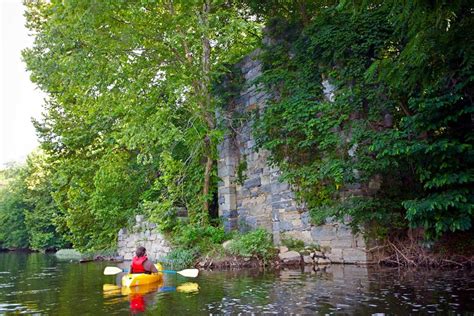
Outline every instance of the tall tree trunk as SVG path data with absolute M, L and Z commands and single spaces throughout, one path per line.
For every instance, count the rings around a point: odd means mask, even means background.
M 203 50 L 202 57 L 202 68 L 203 76 L 201 82 L 202 110 L 208 128 L 208 132 L 205 136 L 204 141 L 204 148 L 206 159 L 204 178 L 203 194 L 204 198 L 204 211 L 207 215 L 209 211 L 209 197 L 211 181 L 211 175 L 214 161 L 213 160 L 213 147 L 214 145 L 209 134 L 215 127 L 213 113 L 211 104 L 210 83 L 210 58 L 211 50 L 210 41 L 207 33 L 209 26 L 208 19 L 208 15 L 210 11 L 210 0 L 205 0 L 203 4 L 203 8 L 201 16 L 201 21 L 204 32 L 202 38 L 202 46 Z
M 209 209 L 209 197 L 210 187 L 211 183 L 210 182 L 213 164 L 212 150 L 208 146 L 212 145 L 211 144 L 210 140 L 208 137 L 205 142 L 207 148 L 208 153 L 207 153 L 205 169 L 204 178 L 203 195 L 205 199 L 204 202 L 204 210 L 208 215 Z

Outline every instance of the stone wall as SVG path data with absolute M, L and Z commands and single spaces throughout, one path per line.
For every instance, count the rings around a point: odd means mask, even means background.
M 324 225 L 315 226 L 310 223 L 309 212 L 295 201 L 295 196 L 288 183 L 283 182 L 279 179 L 281 174 L 278 169 L 268 163 L 269 152 L 265 150 L 258 150 L 255 146 L 255 141 L 252 135 L 252 119 L 235 119 L 249 117 L 252 111 L 263 111 L 268 95 L 251 82 L 261 74 L 261 64 L 258 60 L 259 51 L 255 51 L 238 64 L 245 81 L 244 87 L 238 97 L 219 113 L 218 118 L 223 124 L 227 124 L 228 132 L 223 141 L 219 146 L 218 174 L 221 180 L 218 190 L 219 200 L 219 215 L 223 217 L 226 230 L 238 229 L 242 231 L 263 227 L 272 233 L 274 244 L 279 245 L 283 237 L 287 236 L 302 240 L 307 244 L 315 243 L 328 249 L 327 256 L 332 262 L 367 263 L 371 258 L 367 256 L 364 239 L 359 235 L 353 235 L 351 231 L 347 225 L 328 219 Z M 328 82 L 324 82 L 324 91 L 329 101 L 333 101 L 334 95 L 334 90 Z
M 136 215 L 136 224 L 129 230 L 123 228 L 119 231 L 118 238 L 118 254 L 126 260 L 131 260 L 134 255 L 135 251 L 138 246 L 144 246 L 147 250 L 148 258 L 153 261 L 157 261 L 170 252 L 170 244 L 165 240 L 163 235 L 156 231 L 156 225 L 148 222 L 144 221 L 142 215 Z

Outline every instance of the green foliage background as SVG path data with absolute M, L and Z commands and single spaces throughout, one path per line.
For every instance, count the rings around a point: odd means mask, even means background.
M 122 1 L 69 0 L 65 1 L 30 1 L 25 1 L 27 25 L 35 37 L 34 47 L 24 50 L 23 56 L 32 79 L 48 96 L 44 108 L 43 118 L 35 123 L 43 152 L 30 155 L 27 165 L 4 170 L 0 198 L 0 247 L 44 249 L 72 246 L 81 250 L 111 249 L 115 244 L 117 231 L 130 223 L 135 214 L 145 214 L 182 246 L 183 252 L 175 255 L 185 261 L 194 256 L 197 249 L 209 249 L 228 238 L 219 223 L 209 219 L 216 213 L 217 175 L 217 145 L 225 132 L 215 119 L 216 110 L 238 92 L 242 77 L 222 82 L 235 63 L 259 46 L 262 40 L 260 29 L 266 24 L 262 58 L 264 73 L 258 80 L 273 96 L 264 113 L 255 113 L 255 135 L 259 146 L 270 150 L 272 163 L 277 164 L 310 211 L 315 223 L 323 222 L 328 216 L 343 219 L 351 218 L 354 228 L 368 226 L 379 236 L 400 228 L 423 227 L 429 238 L 471 228 L 473 215 L 473 110 L 474 21 L 471 2 L 464 0 L 441 2 L 366 1 L 362 2 L 292 0 L 279 1 L 169 0 Z M 331 103 L 323 95 L 325 79 L 335 87 L 334 99 Z M 189 215 L 189 222 L 178 220 L 177 211 L 184 207 Z
M 0 189 L 0 248 L 30 248 L 35 250 L 54 249 L 69 246 L 66 236 L 60 233 L 57 229 L 61 213 L 52 198 L 51 193 L 53 189 L 44 153 L 39 151 L 31 153 L 24 166 L 12 166 L 8 169 L 1 171 L 2 182 L 5 186 Z
M 361 5 L 343 3 L 314 10 L 311 23 L 273 16 L 268 24 L 268 32 L 273 41 L 265 49 L 265 72 L 260 80 L 275 96 L 255 129 L 259 144 L 272 152 L 272 159 L 284 172 L 283 177 L 295 186 L 300 197 L 308 206 L 315 222 L 322 222 L 328 215 L 343 219 L 349 215 L 354 226 L 368 225 L 380 234 L 397 227 L 423 227 L 428 237 L 438 237 L 448 231 L 468 230 L 472 227 L 473 209 L 473 136 L 472 105 L 474 48 L 472 29 L 474 21 L 469 1 L 458 1 L 448 4 L 423 1 L 407 5 L 398 1 Z M 322 94 L 322 83 L 325 78 L 335 86 L 335 101 L 330 103 Z

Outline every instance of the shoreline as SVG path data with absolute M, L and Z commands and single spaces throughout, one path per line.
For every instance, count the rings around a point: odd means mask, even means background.
M 311 267 L 316 271 L 327 267 L 333 265 L 366 266 L 393 268 L 432 268 L 446 270 L 470 269 L 474 268 L 474 257 L 468 257 L 457 255 L 464 260 L 460 262 L 453 260 L 444 259 L 443 264 L 436 264 L 430 261 L 431 264 L 406 264 L 406 262 L 396 261 L 387 261 L 381 258 L 377 261 L 367 262 L 333 262 L 324 256 L 324 254 L 317 251 L 310 253 L 306 250 L 300 252 L 292 250 L 283 249 L 270 260 L 264 261 L 255 257 L 247 257 L 227 256 L 219 258 L 212 258 L 208 256 L 203 256 L 196 259 L 191 266 L 200 270 L 232 270 L 262 268 L 266 268 L 278 270 L 290 268 L 303 269 Z M 65 260 L 76 261 L 80 263 L 97 262 L 106 262 L 119 263 L 131 261 L 117 255 L 104 255 L 99 253 L 97 254 L 86 254 L 79 258 L 59 258 Z M 53 250 L 41 251 L 29 249 L 0 249 L 0 253 L 32 253 L 55 254 L 59 251 Z M 435 259 L 439 254 L 434 253 L 431 256 Z M 457 256 L 453 256 L 455 260 Z

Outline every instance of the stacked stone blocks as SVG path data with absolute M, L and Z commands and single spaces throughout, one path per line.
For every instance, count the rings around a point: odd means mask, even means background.
M 298 204 L 294 193 L 288 183 L 283 182 L 280 178 L 281 174 L 278 168 L 268 163 L 269 151 L 255 148 L 255 140 L 252 134 L 252 120 L 249 119 L 236 129 L 232 128 L 219 146 L 218 174 L 221 180 L 218 190 L 219 198 L 219 213 L 224 219 L 224 224 L 226 231 L 237 229 L 244 231 L 261 227 L 272 233 L 274 243 L 279 245 L 282 238 L 290 237 L 302 240 L 307 244 L 317 244 L 324 247 L 328 250 L 326 255 L 332 262 L 365 263 L 371 261 L 367 254 L 364 239 L 359 235 L 354 235 L 347 225 L 329 220 L 323 225 L 317 226 L 311 225 L 309 213 L 302 205 Z M 224 109 L 220 116 L 228 118 L 236 113 L 240 114 L 255 111 L 263 112 L 268 95 L 252 82 L 261 74 L 261 64 L 258 60 L 258 50 L 248 56 L 239 64 L 245 83 L 240 95 L 233 103 L 232 108 Z M 331 102 L 334 97 L 329 83 L 325 83 L 325 92 Z M 241 165 L 246 166 L 246 170 L 242 171 L 243 181 L 239 181 L 237 174 Z
M 163 235 L 156 231 L 156 224 L 145 222 L 142 215 L 136 215 L 136 223 L 131 230 L 123 228 L 119 231 L 118 238 L 118 254 L 126 260 L 130 260 L 133 258 L 135 251 L 138 246 L 144 246 L 147 250 L 148 258 L 153 261 L 157 261 L 167 255 L 171 249 L 169 243 L 165 240 Z

